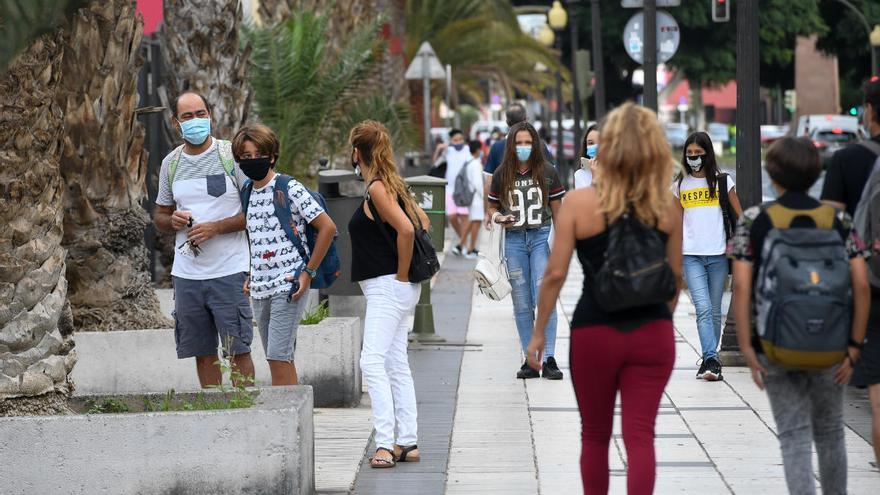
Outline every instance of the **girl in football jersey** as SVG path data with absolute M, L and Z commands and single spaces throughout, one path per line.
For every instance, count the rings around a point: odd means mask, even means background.
M 492 221 L 503 225 L 506 230 L 504 249 L 512 292 L 516 325 L 524 352 L 531 338 L 533 327 L 539 287 L 549 256 L 548 238 L 550 233 L 552 220 L 559 208 L 566 191 L 555 168 L 544 159 L 538 134 L 534 127 L 525 121 L 511 127 L 501 166 L 494 172 L 489 195 L 489 208 Z M 523 362 L 516 376 L 522 379 L 542 377 L 549 379 L 562 379 L 562 374 L 554 358 L 556 327 L 556 315 L 554 311 L 549 320 L 546 329 L 545 360 L 540 374 Z

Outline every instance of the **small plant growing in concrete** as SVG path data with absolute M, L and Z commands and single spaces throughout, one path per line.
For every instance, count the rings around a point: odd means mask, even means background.
M 91 402 L 89 407 L 88 414 L 120 413 L 126 413 L 131 412 L 131 408 L 125 403 L 119 400 L 111 398 L 105 399 L 98 402 Z
M 301 321 L 301 325 L 316 325 L 331 315 L 328 304 L 326 300 L 321 302 L 312 310 L 305 312 Z

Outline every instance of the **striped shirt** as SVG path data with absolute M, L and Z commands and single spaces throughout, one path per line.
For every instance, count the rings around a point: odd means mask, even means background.
M 490 203 L 497 207 L 503 215 L 514 214 L 515 220 L 510 230 L 517 230 L 536 229 L 550 224 L 552 219 L 551 201 L 561 200 L 567 191 L 561 182 L 556 168 L 549 164 L 545 164 L 545 184 L 548 190 L 549 200 L 544 206 L 544 192 L 533 179 L 532 171 L 519 172 L 505 206 L 500 200 L 499 186 L 501 182 L 500 175 L 504 165 L 498 168 L 494 173 L 488 198 Z
M 247 212 L 247 228 L 251 254 L 251 273 L 250 292 L 253 299 L 264 299 L 290 290 L 291 284 L 286 277 L 302 270 L 304 261 L 284 231 L 275 212 L 273 197 L 277 175 L 261 189 L 254 188 L 249 200 Z M 307 225 L 324 212 L 305 187 L 294 179 L 290 179 L 287 192 L 294 226 L 293 232 L 299 236 L 306 254 L 310 255 L 305 234 Z
M 211 137 L 212 142 L 207 150 L 197 155 L 190 155 L 175 149 L 164 158 L 160 169 L 156 205 L 172 206 L 179 210 L 191 212 L 194 224 L 219 221 L 242 213 L 238 189 L 243 182 L 229 176 L 222 165 L 217 140 Z M 172 276 L 192 280 L 207 280 L 249 271 L 248 247 L 245 232 L 241 231 L 218 235 L 200 244 L 201 254 L 195 257 L 185 253 L 181 248 L 187 239 L 188 227 L 177 231 Z M 170 188 L 168 181 L 169 164 L 179 156 L 179 161 Z M 235 176 L 242 179 L 243 175 L 236 164 Z

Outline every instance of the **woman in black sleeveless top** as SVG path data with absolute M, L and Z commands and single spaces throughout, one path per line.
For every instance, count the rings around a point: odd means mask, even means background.
M 416 397 L 407 355 L 408 315 L 412 313 L 420 295 L 420 285 L 409 282 L 408 275 L 413 252 L 415 231 L 414 224 L 418 216 L 428 229 L 428 218 L 415 202 L 397 171 L 388 131 L 382 124 L 374 121 L 364 121 L 351 130 L 352 162 L 356 172 L 363 176 L 368 185 L 365 201 L 355 212 L 348 226 L 352 247 L 352 280 L 360 283 L 366 299 L 363 343 L 360 364 L 371 398 L 377 450 L 370 463 L 373 468 L 392 468 L 397 462 L 418 461 Z M 383 221 L 388 237 L 384 234 L 378 221 Z M 374 210 L 380 218 L 375 219 Z
M 608 445 L 611 437 L 616 394 L 621 393 L 623 434 L 628 457 L 627 486 L 629 495 L 652 493 L 655 479 L 654 426 L 661 397 L 672 370 L 675 350 L 672 316 L 678 293 L 669 302 L 610 312 L 596 303 L 591 282 L 586 278 L 583 292 L 572 319 L 570 368 L 582 421 L 581 472 L 585 494 L 607 493 L 609 484 Z M 597 270 L 603 265 L 608 246 L 608 229 L 631 208 L 639 221 L 656 229 L 665 244 L 665 253 L 679 288 L 682 273 L 681 216 L 669 187 L 673 161 L 663 130 L 653 113 L 641 107 L 627 104 L 612 112 L 604 125 L 598 159 L 603 180 L 596 187 L 577 190 L 569 193 L 555 222 L 554 244 L 540 290 L 535 327 L 528 351 L 529 365 L 538 370 L 544 345 L 544 329 L 566 277 L 572 254 L 576 248 L 581 264 Z

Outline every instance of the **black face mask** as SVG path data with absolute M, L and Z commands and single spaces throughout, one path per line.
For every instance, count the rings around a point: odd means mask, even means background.
M 264 179 L 268 174 L 268 172 L 272 165 L 272 159 L 268 157 L 257 157 L 259 158 L 245 159 L 240 160 L 239 164 L 242 171 L 247 177 L 256 182 Z

